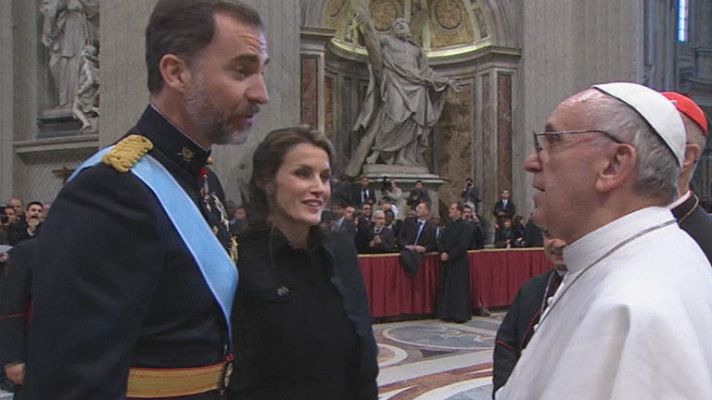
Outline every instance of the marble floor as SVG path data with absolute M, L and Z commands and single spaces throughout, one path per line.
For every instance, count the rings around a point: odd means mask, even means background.
M 496 313 L 489 317 L 476 317 L 464 324 L 448 323 L 437 320 L 421 320 L 375 324 L 374 330 L 379 347 L 379 357 L 380 373 L 378 377 L 380 400 L 491 400 L 492 351 L 496 332 L 504 313 Z
M 379 348 L 379 359 L 380 373 L 378 377 L 380 400 L 491 400 L 492 353 L 495 334 L 504 313 L 493 313 L 492 317 L 476 317 L 464 324 L 448 323 L 431 319 L 375 324 L 374 331 Z M 0 400 L 10 400 L 10 394 L 0 391 Z

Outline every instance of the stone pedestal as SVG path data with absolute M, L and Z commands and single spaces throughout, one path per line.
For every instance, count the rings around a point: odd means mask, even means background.
M 39 127 L 37 138 L 39 139 L 72 136 L 79 134 L 80 129 L 82 125 L 74 116 L 70 109 L 54 109 L 43 111 L 38 119 L 38 129 Z
M 375 186 L 378 198 L 381 198 L 381 183 L 385 180 L 394 180 L 403 192 L 403 199 L 407 199 L 411 190 L 415 187 L 416 181 L 420 180 L 427 191 L 432 202 L 431 207 L 431 211 L 432 215 L 439 215 L 439 187 L 447 182 L 439 176 L 428 171 L 427 167 L 376 164 L 368 165 L 363 166 L 363 171 L 361 177 L 366 176 L 374 187 Z M 399 213 L 401 217 L 405 215 L 405 209 L 402 205 L 403 210 Z M 404 200 L 400 203 L 404 204 Z

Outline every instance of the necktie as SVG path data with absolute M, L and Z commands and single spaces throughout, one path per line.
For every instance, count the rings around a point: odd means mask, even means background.
M 418 220 L 418 230 L 414 245 L 417 245 L 423 229 L 424 224 L 423 221 Z

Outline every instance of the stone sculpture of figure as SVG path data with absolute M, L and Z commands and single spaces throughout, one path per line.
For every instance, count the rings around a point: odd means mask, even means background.
M 387 164 L 413 166 L 424 165 L 421 152 L 427 146 L 428 134 L 440 117 L 448 87 L 459 90 L 455 82 L 443 77 L 437 76 L 429 66 L 421 47 L 411 37 L 410 26 L 404 18 L 398 18 L 393 23 L 393 33 L 388 35 L 377 34 L 367 8 L 363 2 L 352 1 L 368 53 L 370 77 L 365 103 L 353 130 L 362 134 L 359 145 L 346 169 L 346 173 L 352 177 L 358 174 L 365 160 L 369 164 L 374 164 L 381 160 Z
M 97 132 L 97 121 L 99 114 L 99 62 L 96 48 L 91 45 L 87 45 L 82 52 L 79 75 L 79 79 L 78 86 L 75 93 L 72 110 L 75 117 L 82 122 L 81 133 Z
M 95 43 L 97 27 L 91 22 L 98 13 L 98 2 L 94 0 L 43 0 L 40 10 L 44 17 L 43 25 L 42 42 L 48 49 L 50 56 L 49 65 L 57 92 L 58 108 L 72 109 L 75 94 L 79 79 L 81 53 L 85 46 Z

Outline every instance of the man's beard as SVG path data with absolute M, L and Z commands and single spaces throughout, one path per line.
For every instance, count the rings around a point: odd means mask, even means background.
M 186 112 L 197 130 L 197 134 L 208 138 L 212 144 L 239 144 L 244 142 L 247 137 L 247 131 L 241 131 L 233 127 L 230 123 L 230 118 L 222 114 L 214 105 L 209 98 L 203 85 L 202 78 L 198 76 L 194 86 L 186 97 L 185 104 Z

